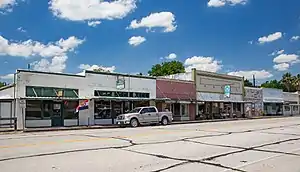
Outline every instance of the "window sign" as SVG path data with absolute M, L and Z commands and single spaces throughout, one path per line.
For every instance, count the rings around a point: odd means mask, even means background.
M 229 98 L 230 97 L 231 89 L 230 85 L 225 85 L 224 90 L 224 94 L 226 98 Z

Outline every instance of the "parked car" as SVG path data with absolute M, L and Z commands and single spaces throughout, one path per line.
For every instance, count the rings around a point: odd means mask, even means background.
M 173 121 L 172 112 L 168 111 L 163 112 L 159 112 L 157 108 L 153 106 L 148 106 L 150 107 L 138 107 L 132 110 L 125 114 L 118 115 L 116 120 L 116 124 L 122 126 L 130 125 L 132 127 L 136 127 L 140 125 L 153 124 L 157 124 L 161 123 L 162 125 L 166 125 L 171 123 Z

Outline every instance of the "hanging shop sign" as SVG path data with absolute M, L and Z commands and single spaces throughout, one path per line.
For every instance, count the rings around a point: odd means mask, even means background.
M 231 93 L 231 89 L 230 85 L 225 85 L 224 90 L 224 96 L 227 98 L 229 98 Z
M 119 76 L 117 76 L 116 81 L 116 88 L 119 90 L 125 89 L 125 78 L 124 77 L 122 78 Z

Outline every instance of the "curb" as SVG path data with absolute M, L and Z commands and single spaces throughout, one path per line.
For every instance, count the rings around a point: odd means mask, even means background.
M 119 128 L 119 126 L 117 125 L 109 125 L 105 126 L 84 126 L 70 127 L 50 128 L 36 128 L 26 129 L 23 131 L 19 130 L 21 131 L 8 130 L 0 131 L 0 135 L 5 134 L 13 134 L 22 132 L 25 133 L 42 132 L 61 131 L 83 130 L 96 129 L 110 129 Z M 173 122 L 169 125 L 191 124 L 204 123 L 224 122 L 233 121 L 250 120 L 269 119 L 283 118 L 296 117 L 300 117 L 300 116 L 262 116 L 260 117 L 253 117 L 243 118 L 223 119 L 204 120 L 194 121 L 183 121 Z

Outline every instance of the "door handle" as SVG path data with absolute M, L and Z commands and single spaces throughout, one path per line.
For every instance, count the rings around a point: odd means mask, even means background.
M 151 114 L 147 114 L 150 116 L 151 116 Z

